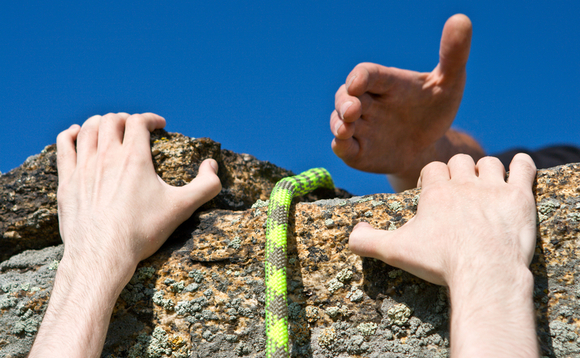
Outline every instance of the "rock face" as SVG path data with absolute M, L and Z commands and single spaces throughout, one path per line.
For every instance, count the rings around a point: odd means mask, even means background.
M 210 157 L 218 160 L 224 190 L 181 226 L 155 255 L 141 263 L 133 278 L 121 294 L 114 311 L 102 357 L 264 357 L 264 237 L 268 194 L 277 180 L 292 173 L 266 162 L 220 149 L 219 144 L 207 139 L 194 140 L 177 134 L 156 132 L 152 139 L 152 150 L 158 174 L 171 184 L 182 185 L 193 178 L 202 159 Z M 351 198 L 342 190 L 317 193 L 292 206 L 289 229 L 288 290 L 292 356 L 300 357 L 446 357 L 449 345 L 449 309 L 446 290 L 375 260 L 362 259 L 348 250 L 348 237 L 354 225 L 363 219 L 378 228 L 393 230 L 401 226 L 414 215 L 420 194 L 419 190 Z M 24 357 L 31 344 L 46 306 L 63 248 L 58 235 L 55 193 L 56 188 L 55 149 L 51 145 L 18 168 L 0 177 L 0 357 Z M 572 164 L 539 172 L 535 189 L 538 208 L 538 243 L 532 267 L 535 278 L 534 299 L 537 317 L 537 328 L 543 355 L 551 357 L 580 356 L 580 290 L 578 274 L 578 234 L 580 230 L 580 165 Z

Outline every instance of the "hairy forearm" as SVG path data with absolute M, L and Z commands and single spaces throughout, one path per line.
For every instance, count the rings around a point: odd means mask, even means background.
M 97 265 L 83 264 L 68 259 L 66 253 L 59 266 L 48 307 L 29 357 L 99 357 L 104 343 L 112 311 L 118 296 L 130 277 L 129 270 L 125 270 L 115 267 L 118 271 L 104 269 Z M 105 264 L 104 267 L 114 267 Z
M 497 272 L 464 279 L 450 286 L 452 315 L 451 314 L 451 344 L 453 357 L 538 357 L 538 348 L 536 336 L 532 295 L 533 285 L 533 276 L 527 268 L 513 271 L 507 271 L 497 264 Z
M 426 165 L 434 161 L 439 161 L 445 163 L 452 157 L 457 154 L 463 153 L 472 156 L 475 162 L 476 162 L 485 155 L 484 150 L 474 138 L 467 134 L 450 128 L 443 137 L 427 149 L 416 159 L 412 165 L 403 172 L 386 175 L 395 192 L 399 192 L 416 187 L 422 168 Z

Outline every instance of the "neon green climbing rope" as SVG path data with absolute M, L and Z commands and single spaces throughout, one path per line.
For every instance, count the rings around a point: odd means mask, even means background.
M 289 209 L 293 197 L 304 195 L 320 187 L 330 188 L 334 187 L 332 179 L 327 170 L 323 168 L 314 168 L 295 176 L 282 179 L 275 186 L 270 196 L 267 221 L 266 234 L 265 275 L 266 288 L 265 315 L 267 341 L 266 352 L 266 358 L 289 358 L 287 293 L 286 276 L 287 238 L 287 226 Z

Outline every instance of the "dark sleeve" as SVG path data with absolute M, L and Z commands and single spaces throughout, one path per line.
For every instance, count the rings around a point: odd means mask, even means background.
M 512 149 L 505 152 L 494 155 L 491 155 L 500 159 L 507 171 L 509 170 L 509 165 L 513 157 L 518 153 L 528 153 L 534 161 L 538 169 L 543 169 L 570 163 L 580 162 L 580 148 L 568 145 L 560 145 L 558 146 L 552 146 L 533 151 L 521 148 Z

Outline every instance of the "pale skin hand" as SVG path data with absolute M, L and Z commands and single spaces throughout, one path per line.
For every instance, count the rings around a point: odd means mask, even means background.
M 58 202 L 60 232 L 65 246 L 63 258 L 60 262 L 48 307 L 29 357 L 99 357 L 103 346 L 112 310 L 118 296 L 135 271 L 138 262 L 153 254 L 165 241 L 173 231 L 201 205 L 215 196 L 222 188 L 217 174 L 217 163 L 213 160 L 206 160 L 201 164 L 198 175 L 191 183 L 182 187 L 173 187 L 163 182 L 155 172 L 150 151 L 150 131 L 164 127 L 165 121 L 161 116 L 150 113 L 132 115 L 120 113 L 91 117 L 81 127 L 74 125 L 60 134 L 57 139 L 57 160 L 59 177 Z
M 390 174 L 389 179 L 395 190 L 399 191 L 414 187 L 422 168 L 431 161 L 447 162 L 454 154 L 463 153 L 472 155 L 476 161 L 485 154 L 477 142 L 468 135 L 450 129 L 459 108 L 466 80 L 466 66 L 470 49 L 472 29 L 470 20 L 464 15 L 455 15 L 446 22 L 443 30 L 440 47 L 440 62 L 431 73 L 422 73 L 368 63 L 358 64 L 347 77 L 346 84 L 340 87 L 335 96 L 335 111 L 331 114 L 330 127 L 335 137 L 332 143 L 333 152 L 349 166 L 363 171 Z
M 505 169 L 497 158 L 484 157 L 475 165 L 471 157 L 463 154 L 452 157 L 448 165 L 435 161 L 423 169 L 419 183 L 422 189 L 416 216 L 396 231 L 375 230 L 367 223 L 359 223 L 350 235 L 349 247 L 355 254 L 376 258 L 436 284 L 449 286 L 451 298 L 451 343 L 452 357 L 538 357 L 532 296 L 533 278 L 528 267 L 533 257 L 536 233 L 536 209 L 532 189 L 536 168 L 527 154 L 517 154 L 511 163 L 509 180 L 505 182 Z

